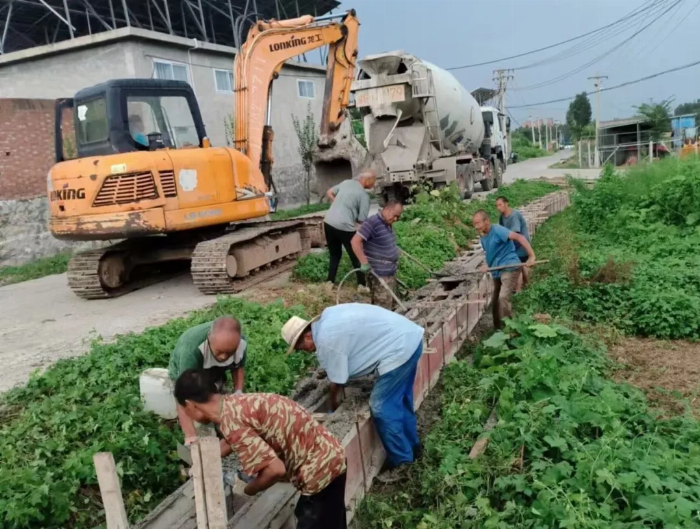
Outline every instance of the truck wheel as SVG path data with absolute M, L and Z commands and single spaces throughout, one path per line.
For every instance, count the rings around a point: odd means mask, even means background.
M 480 181 L 482 191 L 487 192 L 492 190 L 494 186 L 494 165 L 492 161 L 489 165 L 489 172 L 486 178 Z
M 501 160 L 496 160 L 492 165 L 493 177 L 494 187 L 496 188 L 501 187 L 502 183 L 503 173 L 503 164 Z

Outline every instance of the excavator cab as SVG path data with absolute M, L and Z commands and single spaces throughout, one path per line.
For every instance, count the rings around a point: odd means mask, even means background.
M 67 109 L 72 109 L 75 138 L 75 153 L 78 158 L 142 151 L 203 147 L 206 135 L 204 125 L 194 92 L 188 83 L 181 81 L 150 79 L 116 79 L 77 92 L 74 98 L 59 100 L 56 106 L 56 140 L 55 151 L 57 163 L 66 159 L 61 131 L 69 124 L 63 124 Z

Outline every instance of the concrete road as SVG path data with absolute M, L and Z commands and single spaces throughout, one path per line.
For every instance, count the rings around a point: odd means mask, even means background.
M 550 169 L 551 165 L 568 158 L 574 153 L 570 150 L 562 150 L 551 156 L 539 158 L 535 158 L 509 165 L 504 175 L 504 183 L 511 183 L 519 179 L 535 179 L 541 177 L 551 177 L 564 176 L 568 174 L 577 178 L 597 178 L 599 174 L 599 170 L 595 169 Z
M 141 331 L 215 302 L 215 297 L 202 295 L 193 285 L 190 278 L 186 275 L 133 292 L 117 299 L 88 301 L 76 297 L 67 287 L 66 276 L 62 274 L 16 284 L 0 287 L 0 392 L 27 381 L 32 370 L 44 368 L 59 359 L 84 354 L 89 348 L 90 340 L 99 335 L 108 341 L 118 334 Z M 529 160 L 509 166 L 504 176 L 507 183 L 520 178 L 530 179 L 542 176 L 560 176 L 570 172 L 585 177 L 594 177 L 598 171 L 552 170 L 547 167 L 571 153 L 564 150 L 555 156 Z

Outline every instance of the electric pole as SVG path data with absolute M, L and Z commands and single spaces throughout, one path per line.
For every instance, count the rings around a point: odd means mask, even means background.
M 535 137 L 535 124 L 534 119 L 532 115 L 531 114 L 529 118 L 530 120 L 530 125 L 532 136 L 532 140 L 533 146 L 536 142 Z
M 596 114 L 595 118 L 596 122 L 595 150 L 594 167 L 599 169 L 600 165 L 599 133 L 600 113 L 600 91 L 603 79 L 609 79 L 605 76 L 596 75 L 588 78 L 590 80 L 594 80 L 594 86 L 596 89 Z
M 513 70 L 511 69 L 498 69 L 493 71 L 494 75 L 493 79 L 496 83 L 497 87 L 497 98 L 499 111 L 504 114 L 506 113 L 506 95 L 507 83 L 514 78 L 512 74 Z

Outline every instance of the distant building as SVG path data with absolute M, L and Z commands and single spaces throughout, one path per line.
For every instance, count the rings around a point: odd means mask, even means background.
M 651 125 L 642 117 L 637 116 L 629 118 L 606 121 L 601 121 L 599 125 L 600 157 L 601 166 L 606 163 L 612 163 L 617 166 L 633 163 L 648 156 L 651 137 Z M 654 156 L 664 156 L 670 151 L 664 145 L 654 144 Z

